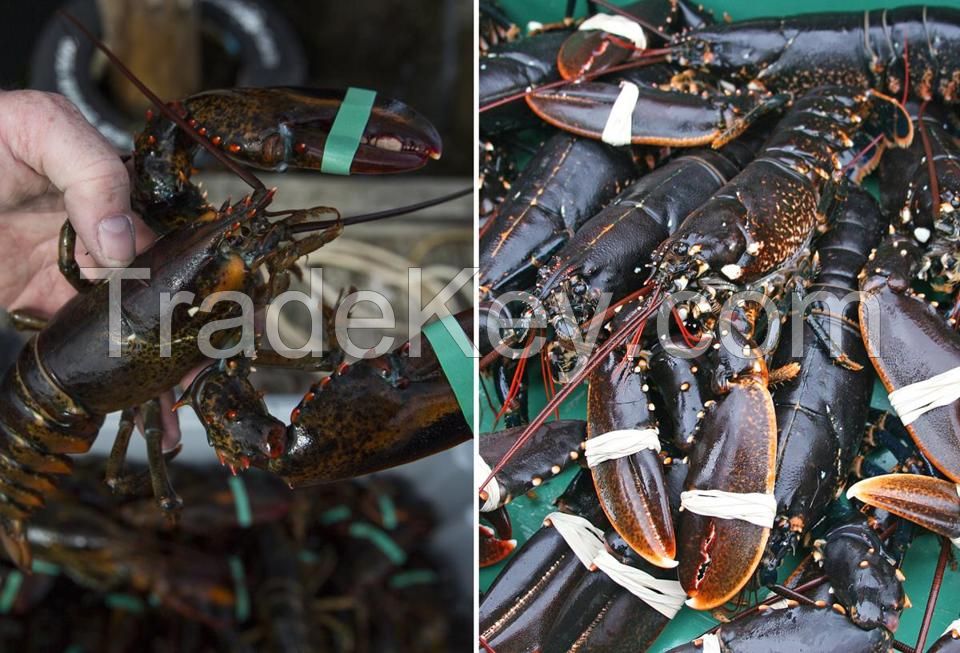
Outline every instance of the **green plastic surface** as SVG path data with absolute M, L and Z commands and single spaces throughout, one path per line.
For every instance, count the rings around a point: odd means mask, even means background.
M 928 534 L 916 538 L 911 546 L 902 567 L 906 580 L 904 588 L 913 605 L 904 611 L 895 637 L 911 646 L 915 645 L 940 549 L 939 539 Z M 703 5 L 711 9 L 720 17 L 726 12 L 734 19 L 823 11 L 858 10 L 914 5 L 920 2 L 902 1 L 879 2 L 867 0 L 850 0 L 840 3 L 823 0 L 789 0 L 778 2 L 751 2 L 744 0 L 704 1 Z M 563 490 L 574 475 L 575 470 L 568 470 L 546 482 L 529 495 L 517 499 L 509 505 L 514 535 L 520 546 L 541 526 L 544 516 L 554 509 L 552 502 Z M 709 614 L 684 607 L 670 623 L 649 650 L 660 653 L 695 638 L 718 623 Z M 934 613 L 926 647 L 930 647 L 950 623 L 960 615 L 960 572 L 951 560 L 944 577 L 943 588 Z M 566 0 L 500 0 L 500 4 L 514 22 L 523 27 L 530 21 L 545 23 L 559 20 L 563 17 Z M 580 387 L 560 409 L 561 418 L 583 419 L 585 412 L 586 391 Z M 533 415 L 547 402 L 535 374 L 530 374 L 530 410 Z M 480 433 L 491 431 L 494 415 L 483 393 L 480 400 Z M 480 570 L 480 588 L 485 591 L 506 562 Z M 888 408 L 885 394 L 880 387 L 874 391 L 873 406 L 879 408 Z M 781 579 L 786 577 L 800 559 L 788 558 L 781 569 Z M 578 0 L 577 15 L 585 15 L 585 0 Z M 939 2 L 931 4 L 960 7 L 960 2 Z M 631 4 L 624 0 L 612 0 L 617 5 Z M 488 388 L 489 396 L 493 396 L 492 388 Z

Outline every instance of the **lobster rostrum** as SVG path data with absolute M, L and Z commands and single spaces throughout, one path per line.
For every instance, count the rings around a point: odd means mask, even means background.
M 132 428 L 133 408 L 141 405 L 154 491 L 163 510 L 176 513 L 181 503 L 164 473 L 158 395 L 173 386 L 191 369 L 210 362 L 196 345 L 202 328 L 214 320 L 239 317 L 241 308 L 234 302 L 219 302 L 208 311 L 182 305 L 161 309 L 160 294 L 187 291 L 200 300 L 220 291 L 242 292 L 260 306 L 286 288 L 294 261 L 337 236 L 346 222 L 332 209 L 320 208 L 271 214 L 267 209 L 275 193 L 236 163 L 277 170 L 290 166 L 344 173 L 396 172 L 416 168 L 441 152 L 439 137 L 428 121 L 404 104 L 361 91 L 338 92 L 279 89 L 241 89 L 203 93 L 169 106 L 149 94 L 157 107 L 136 142 L 133 202 L 151 226 L 164 235 L 130 265 L 150 270 L 149 280 L 122 282 L 118 331 L 110 324 L 110 284 L 85 282 L 72 258 L 73 233 L 66 225 L 61 242 L 61 267 L 81 292 L 61 308 L 29 342 L 0 385 L 0 518 L 5 549 L 18 566 L 29 567 L 30 556 L 23 523 L 55 488 L 57 476 L 71 473 L 70 454 L 86 452 L 95 440 L 106 413 L 125 410 L 108 477 L 119 475 Z M 217 421 L 239 423 L 244 431 L 241 441 L 257 440 L 259 456 L 228 448 L 220 453 L 237 467 L 266 460 L 292 484 L 321 479 L 310 467 L 321 454 L 312 414 L 337 398 L 368 399 L 378 393 L 394 403 L 376 402 L 386 411 L 402 413 L 407 452 L 436 450 L 432 438 L 462 441 L 469 432 L 448 384 L 439 383 L 435 357 L 429 354 L 421 362 L 407 363 L 401 353 L 356 366 L 350 376 L 343 365 L 329 392 L 309 393 L 299 408 L 305 418 L 286 432 L 282 424 L 264 419 L 251 423 L 247 415 L 263 406 L 259 401 L 218 414 Z M 198 144 L 229 164 L 255 189 L 247 198 L 215 208 L 189 180 L 190 163 Z M 337 118 L 361 125 L 352 133 L 356 155 L 335 145 Z M 236 344 L 240 333 L 237 326 L 213 334 L 210 343 L 219 348 Z M 340 477 L 351 474 L 338 445 L 326 445 Z M 366 470 L 391 464 L 387 455 L 377 454 L 362 465 Z M 212 388 L 211 371 L 200 376 L 199 388 Z M 343 414 L 344 406 L 335 406 L 321 421 Z M 224 362 L 225 376 L 235 372 L 230 361 Z M 328 213 L 336 219 L 309 221 Z M 417 398 L 403 406 L 396 398 Z M 379 428 L 390 428 L 386 414 Z

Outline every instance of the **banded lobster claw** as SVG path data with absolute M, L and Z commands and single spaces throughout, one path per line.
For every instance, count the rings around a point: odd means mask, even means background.
M 612 352 L 589 378 L 588 407 L 588 437 L 585 447 L 587 463 L 591 470 L 600 504 L 615 530 L 636 553 L 658 567 L 671 568 L 676 566 L 676 544 L 668 494 L 664 480 L 657 428 L 651 409 L 653 405 L 647 396 L 645 376 L 636 362 Z
M 702 423 L 700 442 L 690 453 L 690 467 L 681 497 L 678 537 L 679 580 L 689 597 L 687 604 L 698 610 L 712 609 L 732 599 L 752 577 L 763 555 L 776 511 L 774 490 L 777 432 L 774 406 L 768 387 L 768 374 L 762 353 L 751 343 L 752 323 L 744 326 L 736 316 L 730 322 L 729 332 L 735 342 L 721 339 L 716 377 L 719 397 L 707 410 Z
M 434 126 L 414 109 L 400 101 L 382 97 L 364 89 L 315 89 L 284 87 L 216 90 L 197 94 L 182 101 L 182 105 L 200 132 L 239 162 L 264 169 L 281 171 L 288 167 L 322 170 L 339 174 L 379 174 L 404 172 L 417 169 L 441 155 L 441 140 Z
M 956 377 L 960 370 L 960 335 L 949 326 L 930 304 L 911 290 L 910 285 L 919 260 L 919 249 L 912 237 L 892 235 L 883 241 L 861 276 L 860 327 L 868 353 L 893 406 L 919 449 L 942 473 L 955 482 L 960 482 L 960 403 L 957 390 L 960 384 Z
M 557 59 L 558 68 L 563 78 L 569 80 L 577 79 L 587 74 L 597 74 L 626 61 L 636 53 L 641 53 L 654 40 L 659 39 L 661 44 L 673 34 L 704 26 L 712 22 L 712 17 L 700 6 L 696 6 L 683 0 L 669 2 L 640 1 L 621 8 L 622 14 L 597 14 L 581 23 L 578 30 L 568 37 L 559 51 Z
M 928 530 L 960 542 L 960 496 L 956 482 L 919 474 L 897 473 L 872 477 L 860 481 L 849 488 L 847 492 L 848 498 L 855 498 L 871 506 L 882 509 L 920 525 Z
M 598 139 L 616 147 L 628 144 L 689 147 L 707 145 L 718 148 L 740 135 L 761 116 L 784 105 L 790 99 L 783 94 L 761 99 L 752 95 L 732 96 L 704 96 L 637 85 L 626 81 L 618 85 L 607 82 L 584 82 L 557 88 L 538 90 L 527 95 L 526 100 L 531 109 L 545 121 L 559 128 L 587 138 Z

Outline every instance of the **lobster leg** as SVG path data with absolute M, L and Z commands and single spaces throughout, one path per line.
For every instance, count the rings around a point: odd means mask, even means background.
M 76 232 L 71 222 L 67 219 L 60 230 L 58 246 L 58 266 L 63 277 L 79 292 L 85 292 L 97 284 L 84 277 L 76 260 L 75 252 L 76 240 Z
M 162 448 L 163 432 L 161 413 L 161 405 L 159 399 L 152 399 L 140 407 L 143 420 L 151 482 L 156 500 L 160 508 L 171 520 L 176 521 L 183 502 L 173 488 L 170 481 Z
M 120 414 L 118 430 L 109 456 L 106 463 L 105 476 L 105 483 L 115 492 L 126 493 L 124 489 L 130 490 L 129 479 L 124 476 L 124 468 L 129 444 L 134 428 L 134 408 L 125 408 Z

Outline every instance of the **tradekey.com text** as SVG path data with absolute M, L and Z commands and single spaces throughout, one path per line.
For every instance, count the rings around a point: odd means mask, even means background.
M 247 294 L 236 291 L 215 291 L 198 298 L 194 292 L 160 293 L 160 357 L 171 357 L 173 324 L 179 311 L 191 319 L 202 313 L 196 340 L 202 355 L 217 360 L 241 354 L 253 358 L 264 337 L 271 350 L 287 358 L 322 357 L 329 348 L 323 329 L 333 326 L 335 346 L 352 358 L 379 357 L 393 348 L 398 338 L 385 334 L 371 347 L 359 347 L 350 335 L 365 331 L 382 333 L 397 328 L 396 311 L 388 298 L 373 290 L 356 290 L 342 297 L 331 318 L 325 318 L 320 301 L 323 285 L 322 268 L 311 268 L 305 280 L 307 290 L 286 290 L 263 307 Z M 880 315 L 878 301 L 855 290 L 840 298 L 826 291 L 791 295 L 788 302 L 780 304 L 761 292 L 748 290 L 731 293 L 718 309 L 705 295 L 693 290 L 683 290 L 667 296 L 645 328 L 655 328 L 658 339 L 669 353 L 680 358 L 696 358 L 710 348 L 725 347 L 732 355 L 740 355 L 743 347 L 730 328 L 732 316 L 748 307 L 757 315 L 755 323 L 763 327 L 753 347 L 765 354 L 777 348 L 785 321 L 792 320 L 791 356 L 802 357 L 804 344 L 802 322 L 812 311 L 841 317 L 849 305 L 860 304 L 860 310 Z M 544 300 L 530 293 L 518 291 L 504 293 L 481 309 L 481 342 L 489 342 L 498 355 L 515 360 L 536 355 L 553 341 L 584 362 L 596 347 L 601 329 L 611 330 L 610 318 L 624 310 L 637 310 L 639 303 L 612 307 L 610 294 L 598 295 L 588 314 L 566 294 L 557 291 Z M 407 339 L 412 339 L 410 356 L 419 357 L 419 339 L 412 338 L 433 318 L 449 314 L 446 303 L 459 293 L 472 289 L 478 268 L 464 268 L 438 293 L 423 303 L 420 268 L 408 269 Z M 134 328 L 124 324 L 122 306 L 123 280 L 149 280 L 149 268 L 86 269 L 105 279 L 109 287 L 109 356 L 119 358 L 130 340 L 136 336 Z M 310 313 L 311 335 L 303 345 L 293 348 L 283 341 L 279 329 L 281 313 L 288 304 L 301 304 Z M 677 338 L 677 320 L 708 315 L 716 317 L 716 325 L 690 343 Z M 839 342 L 844 322 L 832 319 L 821 338 Z M 362 303 L 374 307 L 378 317 L 355 317 L 350 313 Z M 458 336 L 463 356 L 480 357 L 477 348 Z M 627 356 L 638 357 L 640 350 L 628 347 Z
M 187 320 L 198 326 L 196 344 L 203 355 L 211 359 L 224 359 L 239 355 L 255 358 L 258 349 L 263 350 L 264 338 L 273 352 L 287 358 L 321 357 L 331 349 L 324 327 L 333 326 L 336 348 L 353 358 L 370 358 L 382 355 L 393 349 L 399 336 L 382 335 L 377 343 L 370 347 L 359 347 L 351 336 L 363 331 L 381 333 L 397 328 L 396 311 L 386 296 L 371 290 L 356 290 L 342 297 L 331 317 L 323 311 L 323 268 L 310 268 L 304 279 L 306 290 L 288 290 L 278 295 L 265 305 L 243 292 L 229 290 L 206 293 L 201 297 L 191 291 L 159 292 L 159 356 L 173 356 L 175 324 L 182 326 Z M 459 293 L 472 294 L 477 268 L 464 268 L 443 288 L 424 303 L 421 268 L 408 268 L 408 301 L 405 310 L 411 357 L 420 357 L 420 340 L 414 337 L 431 319 L 451 314 L 446 304 Z M 83 268 L 90 278 L 105 279 L 108 289 L 108 313 L 109 357 L 122 357 L 131 347 L 139 346 L 138 329 L 125 318 L 123 307 L 124 282 L 143 283 L 150 279 L 150 268 Z M 283 341 L 280 331 L 280 314 L 289 304 L 299 304 L 310 313 L 311 336 L 300 347 L 292 347 Z M 463 334 L 451 334 L 465 357 L 478 357 L 477 353 Z M 356 317 L 350 314 L 360 305 L 379 313 L 379 317 Z M 457 326 L 444 322 L 443 327 L 449 330 Z

